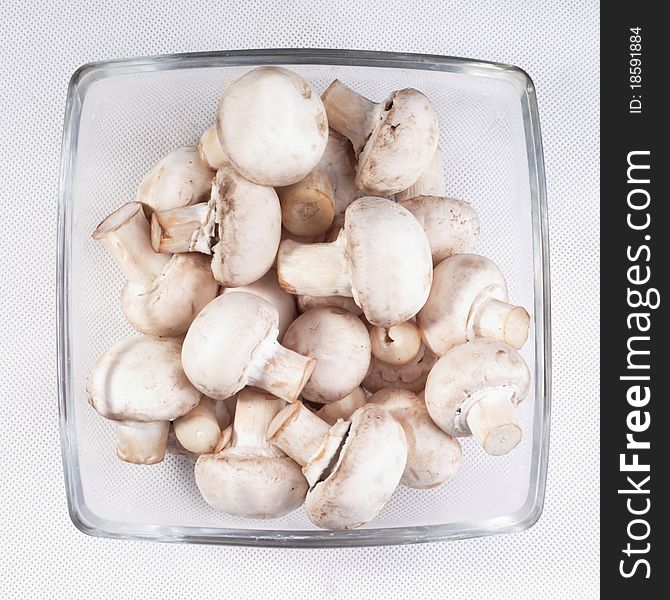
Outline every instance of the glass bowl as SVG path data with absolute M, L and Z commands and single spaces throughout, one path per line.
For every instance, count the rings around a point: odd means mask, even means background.
M 531 526 L 541 515 L 545 487 L 550 415 L 550 349 L 549 272 L 545 180 L 537 105 L 533 83 L 524 71 L 512 66 L 451 57 L 354 51 L 286 49 L 185 54 L 93 63 L 82 66 L 73 74 L 68 91 L 62 152 L 58 231 L 58 351 L 60 426 L 68 506 L 73 523 L 85 533 L 105 537 L 181 542 L 299 547 L 359 546 L 425 542 L 517 531 Z M 119 297 L 123 276 L 102 247 L 90 238 L 94 227 L 113 209 L 133 198 L 139 180 L 156 161 L 174 147 L 195 143 L 201 133 L 213 123 L 218 96 L 227 84 L 256 65 L 282 64 L 300 73 L 320 92 L 336 77 L 371 99 L 383 100 L 391 90 L 414 86 L 428 95 L 439 114 L 448 194 L 472 201 L 481 218 L 481 236 L 477 251 L 497 261 L 507 278 L 511 301 L 526 307 L 534 318 L 530 336 L 522 352 L 533 374 L 533 391 L 516 413 L 525 432 L 521 444 L 505 457 L 488 457 L 472 439 L 463 439 L 463 465 L 453 480 L 435 490 L 421 491 L 400 486 L 376 519 L 358 530 L 332 532 L 315 529 L 301 510 L 268 522 L 239 519 L 213 511 L 202 499 L 195 484 L 192 463 L 184 456 L 169 455 L 161 465 L 133 466 L 116 459 L 111 426 L 86 403 L 85 380 L 95 358 L 113 342 L 133 332 L 121 313 Z

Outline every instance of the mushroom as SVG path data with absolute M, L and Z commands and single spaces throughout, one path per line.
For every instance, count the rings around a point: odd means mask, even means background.
M 303 472 L 310 486 L 305 502 L 306 512 L 311 521 L 319 527 L 334 530 L 352 529 L 361 526 L 375 517 L 393 493 L 403 473 L 407 456 L 407 447 L 403 430 L 386 410 L 375 404 L 367 404 L 353 412 L 350 422 L 338 420 L 332 427 L 310 411 L 302 403 L 295 403 L 284 408 L 273 420 L 268 429 L 268 440 L 282 450 L 303 467 Z
M 367 396 L 362 387 L 356 387 L 353 392 L 341 399 L 324 405 L 320 405 L 315 414 L 332 426 L 338 419 L 349 420 L 353 412 L 367 403 Z
M 148 217 L 154 211 L 186 206 L 208 200 L 214 171 L 201 160 L 199 150 L 194 146 L 185 146 L 174 149 L 159 161 L 154 166 L 144 178 L 138 187 L 135 200 L 143 205 Z
M 148 335 L 161 336 L 179 336 L 185 332 L 199 311 L 218 294 L 219 286 L 213 276 L 206 257 L 199 255 L 170 255 L 154 253 L 151 246 L 149 225 L 139 203 L 131 201 L 116 210 L 99 224 L 91 236 L 108 250 L 122 270 L 127 280 L 121 294 L 121 305 L 126 318 L 135 329 Z
M 514 416 L 514 409 L 529 394 L 530 382 L 529 369 L 521 356 L 514 348 L 500 341 L 484 339 L 477 339 L 455 347 L 438 360 L 431 371 L 426 382 L 425 395 L 426 407 L 435 424 L 447 433 L 456 436 L 472 435 L 488 454 L 498 456 L 509 452 L 520 442 L 522 431 Z
M 285 347 L 306 356 L 313 356 L 316 360 L 316 366 L 302 392 L 303 397 L 313 402 L 326 403 L 340 400 L 354 391 L 360 384 L 368 370 L 371 354 L 370 339 L 367 329 L 359 319 L 347 311 L 339 308 L 328 307 L 311 309 L 299 316 L 289 327 L 281 342 Z
M 527 338 L 530 321 L 530 317 L 524 308 L 508 303 L 507 289 L 504 277 L 499 268 L 489 259 L 475 254 L 456 254 L 440 263 L 435 269 L 433 283 L 429 298 L 417 316 L 417 323 L 420 327 L 425 344 L 435 353 L 441 356 L 457 345 L 476 338 L 487 338 L 500 340 L 516 348 L 522 347 Z
M 382 198 L 364 197 L 354 201 L 346 210 L 344 227 L 335 242 L 315 244 L 300 244 L 287 239 L 281 243 L 277 259 L 277 268 L 280 284 L 288 293 L 318 296 L 339 296 L 352 297 L 371 324 L 386 327 L 408 320 L 415 315 L 427 300 L 432 279 L 432 263 L 429 244 L 426 235 L 418 221 L 405 209 L 394 202 Z
M 216 400 L 228 398 L 247 385 L 261 388 L 289 402 L 295 402 L 314 369 L 315 359 L 301 355 L 280 345 L 277 340 L 279 316 L 275 306 L 256 295 L 246 292 L 238 292 L 219 296 L 213 300 L 200 312 L 187 332 L 182 351 L 182 363 L 187 376 L 194 386 L 204 394 Z
M 176 419 L 173 424 L 176 438 L 184 449 L 195 454 L 202 454 L 212 452 L 220 440 L 222 430 L 228 426 L 228 416 L 226 411 L 225 416 L 212 399 L 202 396 L 199 404 L 186 414 Z
M 226 287 L 236 287 L 249 284 L 262 277 L 272 267 L 281 237 L 281 210 L 276 193 L 273 188 L 255 184 L 245 179 L 227 165 L 218 170 L 211 191 L 211 198 L 208 204 L 155 213 L 152 217 L 151 233 L 152 245 L 155 251 L 194 252 L 213 253 L 211 268 L 216 280 Z
M 198 152 L 203 163 L 213 170 L 217 170 L 230 162 L 219 141 L 216 127 L 214 124 L 202 134 L 198 144 Z
M 435 425 L 428 412 L 425 403 L 410 391 L 399 389 L 383 389 L 372 395 L 368 402 L 382 405 L 403 428 L 408 448 L 407 462 L 400 483 L 412 488 L 423 489 L 431 489 L 439 486 L 451 479 L 460 466 L 462 453 L 458 440 Z
M 276 270 L 272 269 L 262 277 L 256 281 L 248 285 L 230 288 L 224 288 L 221 293 L 226 294 L 239 291 L 252 293 L 264 299 L 269 302 L 277 309 L 279 316 L 279 329 L 278 340 L 282 340 L 285 333 L 289 325 L 294 321 L 297 316 L 296 304 L 294 296 L 290 295 L 282 289 L 278 282 Z
M 410 186 L 406 189 L 396 193 L 394 197 L 396 201 L 402 201 L 422 195 L 433 196 L 446 196 L 446 189 L 443 165 L 443 157 L 440 147 L 438 146 L 432 158 L 417 180 Z
M 368 372 L 362 383 L 363 388 L 371 392 L 376 392 L 384 388 L 394 388 L 405 389 L 417 393 L 424 389 L 428 374 L 438 357 L 425 347 L 412 361 L 403 365 L 392 365 L 378 360 L 373 355 Z
M 433 157 L 437 148 L 439 133 L 437 117 L 433 108 L 426 96 L 417 90 L 409 88 L 393 92 L 387 100 L 376 105 L 336 79 L 330 85 L 322 97 L 331 128 L 345 136 L 352 142 L 357 159 L 355 184 L 358 188 L 366 193 L 379 195 L 394 194 L 408 188 L 418 179 Z
M 325 149 L 328 135 L 328 123 L 325 110 L 319 97 L 305 80 L 297 74 L 282 67 L 267 66 L 252 70 L 235 81 L 224 91 L 219 104 L 216 123 L 219 142 L 235 168 L 243 177 L 258 184 L 272 186 L 286 186 L 301 180 L 317 166 Z
M 87 380 L 87 394 L 89 403 L 104 417 L 113 421 L 116 438 L 117 456 L 123 461 L 138 464 L 154 464 L 162 461 L 165 455 L 169 422 L 189 412 L 200 400 L 200 394 L 191 384 L 183 371 L 180 357 L 181 345 L 172 340 L 145 336 L 133 336 L 118 341 L 103 353 L 96 361 Z
M 469 253 L 475 248 L 479 235 L 479 219 L 471 204 L 460 199 L 443 196 L 421 195 L 397 202 L 412 213 L 422 226 L 426 232 L 431 248 L 433 264 L 436 265 L 454 254 Z
M 284 405 L 283 401 L 268 393 L 254 388 L 247 388 L 240 392 L 229 446 L 215 454 L 202 454 L 195 465 L 196 483 L 205 501 L 215 509 L 234 516 L 258 519 L 275 518 L 293 511 L 303 503 L 308 486 L 299 465 L 267 442 L 266 432 L 271 421 Z
M 291 185 L 277 189 L 282 208 L 282 219 L 284 227 L 292 234 L 306 237 L 325 234 L 333 222 L 335 214 L 341 214 L 351 202 L 362 195 L 355 185 L 354 180 L 355 174 L 350 154 L 354 154 L 349 140 L 331 129 L 325 151 L 318 165 L 303 179 Z M 342 227 L 340 223 L 337 232 Z
M 414 360 L 422 350 L 421 332 L 414 321 L 405 321 L 388 328 L 374 326 L 370 328 L 370 333 L 372 355 L 377 359 L 385 363 L 395 365 L 404 365 Z
M 329 176 L 325 169 L 318 165 L 317 167 L 301 180 L 288 186 L 278 188 L 277 191 L 280 201 L 282 213 L 282 223 L 287 230 L 296 236 L 314 236 L 324 233 L 332 222 L 334 215 L 333 187 Z

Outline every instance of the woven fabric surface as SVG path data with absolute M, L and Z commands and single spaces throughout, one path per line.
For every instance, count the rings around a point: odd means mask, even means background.
M 443 2 L 276 2 L 166 1 L 105 3 L 92 0 L 73 2 L 8 0 L 0 20 L 0 88 L 0 177 L 3 192 L 0 244 L 0 315 L 6 330 L 0 342 L 0 394 L 4 410 L 0 423 L 0 597 L 15 598 L 310 598 L 475 598 L 479 599 L 596 598 L 598 591 L 599 473 L 598 308 L 599 178 L 599 11 L 597 1 Z M 172 545 L 93 539 L 77 531 L 68 518 L 59 447 L 56 381 L 55 241 L 59 158 L 66 87 L 70 74 L 84 62 L 123 57 L 204 50 L 275 47 L 351 48 L 444 54 L 505 62 L 525 68 L 537 86 L 548 185 L 553 304 L 553 400 L 549 476 L 544 513 L 534 528 L 518 534 L 438 544 L 341 550 L 287 550 Z

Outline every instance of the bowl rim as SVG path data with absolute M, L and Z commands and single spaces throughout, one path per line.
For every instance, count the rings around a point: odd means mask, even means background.
M 536 91 L 532 79 L 523 69 L 510 64 L 439 55 L 353 50 L 284 48 L 278 49 L 235 50 L 159 55 L 85 63 L 73 73 L 68 84 L 60 162 L 57 246 L 57 341 L 58 397 L 61 450 L 69 516 L 75 526 L 85 534 L 105 538 L 250 546 L 309 548 L 353 547 L 419 543 L 461 539 L 522 531 L 534 525 L 542 514 L 546 487 L 551 409 L 551 330 L 549 242 L 545 171 Z M 70 266 L 72 231 L 71 196 L 81 114 L 87 90 L 96 81 L 119 75 L 171 70 L 270 65 L 270 64 L 355 66 L 443 71 L 504 80 L 517 90 L 521 103 L 528 162 L 533 245 L 535 350 L 535 402 L 532 456 L 528 494 L 521 508 L 512 513 L 492 518 L 443 524 L 382 528 L 366 528 L 347 531 L 246 529 L 143 525 L 111 521 L 95 515 L 86 505 L 80 475 L 74 420 L 69 404 L 73 383 L 70 368 Z

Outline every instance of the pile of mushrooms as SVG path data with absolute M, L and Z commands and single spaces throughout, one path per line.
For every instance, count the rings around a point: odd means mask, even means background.
M 479 217 L 470 203 L 447 195 L 437 116 L 428 98 L 416 89 L 400 89 L 374 103 L 336 79 L 321 96 L 299 75 L 281 67 L 262 67 L 248 72 L 223 90 L 214 122 L 195 145 L 178 148 L 159 160 L 139 184 L 136 197 L 107 216 L 92 234 L 113 257 L 126 280 L 120 294 L 123 313 L 138 334 L 115 342 L 93 365 L 87 383 L 88 402 L 114 426 L 118 459 L 132 464 L 154 464 L 163 460 L 168 449 L 194 460 L 195 481 L 204 501 L 214 509 L 239 518 L 272 519 L 304 506 L 309 519 L 318 527 L 335 530 L 356 528 L 376 517 L 399 485 L 428 490 L 451 481 L 463 461 L 459 438 L 470 436 L 492 457 L 509 453 L 523 437 L 514 409 L 530 392 L 530 372 L 518 351 L 526 341 L 531 321 L 525 309 L 510 302 L 503 273 L 490 259 L 473 253 L 479 236 Z

